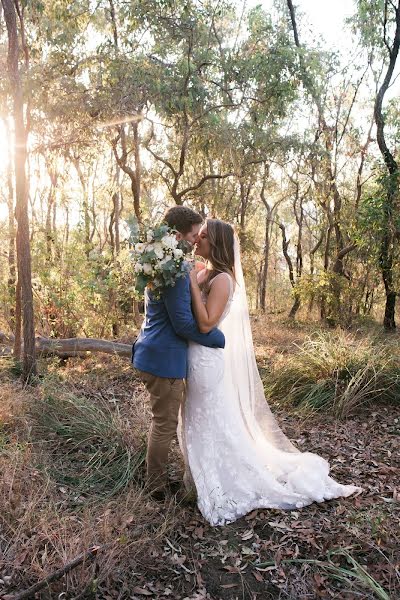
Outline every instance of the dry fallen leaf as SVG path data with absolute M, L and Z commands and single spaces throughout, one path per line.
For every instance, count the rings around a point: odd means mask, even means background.
M 144 588 L 142 588 L 138 586 L 134 586 L 132 589 L 132 591 L 134 594 L 146 596 L 151 596 L 154 594 L 151 591 Z
M 264 580 L 264 579 L 260 572 L 256 571 L 252 571 L 252 574 L 258 582 L 263 582 Z

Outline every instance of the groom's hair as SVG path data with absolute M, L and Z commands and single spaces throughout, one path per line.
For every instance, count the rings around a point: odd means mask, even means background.
M 179 232 L 184 235 L 191 231 L 193 225 L 200 224 L 204 221 L 201 215 L 195 211 L 187 207 L 183 206 L 174 206 L 168 210 L 164 217 L 164 222 L 170 227 L 175 229 Z

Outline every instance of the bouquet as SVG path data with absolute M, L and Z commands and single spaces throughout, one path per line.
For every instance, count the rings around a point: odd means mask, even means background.
M 146 287 L 150 289 L 154 298 L 159 299 L 164 288 L 174 286 L 177 279 L 183 277 L 190 271 L 191 267 L 185 260 L 185 256 L 192 251 L 192 246 L 183 240 L 179 241 L 175 238 L 177 231 L 162 223 L 159 227 L 148 228 L 141 232 L 137 230 L 130 238 L 134 246 L 131 254 L 134 265 L 134 269 L 136 276 L 135 289 L 142 296 Z

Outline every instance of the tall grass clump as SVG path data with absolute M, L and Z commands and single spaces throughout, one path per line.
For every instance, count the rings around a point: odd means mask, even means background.
M 400 353 L 396 346 L 378 339 L 357 339 L 356 335 L 340 332 L 321 332 L 307 339 L 290 358 L 276 365 L 274 370 L 268 375 L 265 384 L 267 396 L 272 399 L 297 406 L 308 411 L 326 410 L 340 417 L 346 416 L 364 404 L 377 401 L 400 402 Z
M 50 386 L 48 390 L 44 389 L 43 399 L 36 403 L 32 413 L 35 435 L 45 445 L 51 459 L 48 466 L 51 475 L 58 482 L 85 496 L 111 496 L 123 490 L 134 480 L 140 479 L 141 468 L 144 462 L 145 452 L 145 441 L 142 433 L 134 430 L 128 419 L 122 417 L 117 407 L 111 407 L 99 398 L 92 399 L 65 389 L 55 390 Z

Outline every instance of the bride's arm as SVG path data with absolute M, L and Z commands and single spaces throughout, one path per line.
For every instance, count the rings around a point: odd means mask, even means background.
M 223 313 L 229 297 L 230 291 L 230 283 L 228 277 L 217 277 L 213 282 L 207 300 L 206 304 L 203 303 L 200 289 L 198 284 L 196 271 L 193 269 L 190 273 L 191 290 L 192 300 L 192 307 L 200 332 L 207 333 L 218 323 Z

